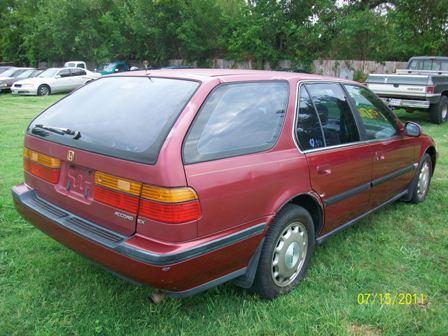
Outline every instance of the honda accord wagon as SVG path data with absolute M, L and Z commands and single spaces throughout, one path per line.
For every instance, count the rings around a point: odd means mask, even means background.
M 290 291 L 305 276 L 316 245 L 382 207 L 397 200 L 418 203 L 426 198 L 438 155 L 433 139 L 423 134 L 420 125 L 410 122 L 404 124 L 367 88 L 357 82 L 308 74 L 262 71 L 203 69 L 180 69 L 125 73 L 101 78 L 81 88 L 52 105 L 33 120 L 26 131 L 23 155 L 24 183 L 12 188 L 12 195 L 18 212 L 32 224 L 67 247 L 125 277 L 150 286 L 168 295 L 185 297 L 229 281 L 269 299 Z

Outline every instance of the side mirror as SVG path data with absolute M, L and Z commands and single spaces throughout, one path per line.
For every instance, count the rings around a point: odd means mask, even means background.
M 422 129 L 420 125 L 414 122 L 406 122 L 405 125 L 404 130 L 404 134 L 411 137 L 419 137 L 422 133 Z
M 61 75 L 56 75 L 55 77 L 56 79 L 61 78 Z

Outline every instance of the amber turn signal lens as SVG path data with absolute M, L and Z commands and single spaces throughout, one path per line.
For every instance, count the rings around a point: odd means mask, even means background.
M 34 151 L 31 150 L 27 148 L 24 148 L 23 157 L 31 161 L 35 162 L 50 168 L 60 168 L 61 164 L 60 160 L 44 154 Z
M 120 191 L 136 196 L 140 196 L 142 184 L 128 179 L 121 178 L 111 175 L 98 171 L 96 171 L 95 176 L 95 184 L 110 188 L 116 190 Z
M 149 200 L 166 203 L 176 203 L 189 201 L 198 199 L 196 192 L 192 189 L 187 187 L 173 188 L 165 188 L 149 185 L 144 185 L 142 192 L 142 197 Z
M 28 173 L 35 176 L 54 184 L 55 184 L 59 181 L 60 167 L 61 163 L 60 160 L 38 152 L 33 151 L 27 148 L 24 148 L 23 156 L 24 160 L 23 159 L 24 170 Z

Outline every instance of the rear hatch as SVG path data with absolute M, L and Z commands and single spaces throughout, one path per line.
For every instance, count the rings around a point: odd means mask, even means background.
M 427 75 L 401 75 L 393 74 L 389 75 L 385 74 L 370 74 L 366 81 L 368 87 L 378 95 L 384 97 L 416 98 L 425 99 L 426 97 L 428 87 L 433 87 L 431 81 L 431 77 Z
M 135 233 L 139 206 L 139 198 L 145 185 L 163 185 L 163 173 L 158 169 L 156 162 L 161 148 L 175 121 L 200 84 L 194 81 L 176 79 L 127 76 L 114 76 L 100 79 L 82 88 L 53 105 L 32 121 L 27 131 L 24 154 L 25 175 L 26 183 L 35 190 L 38 196 L 85 219 L 127 236 Z

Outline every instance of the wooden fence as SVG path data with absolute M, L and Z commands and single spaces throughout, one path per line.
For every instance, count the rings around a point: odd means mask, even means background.
M 393 73 L 398 69 L 405 68 L 406 62 L 385 61 L 381 63 L 373 61 L 347 60 L 315 60 L 312 64 L 312 72 L 323 75 L 352 79 L 358 80 L 362 80 L 370 73 Z M 214 59 L 209 62 L 212 68 L 235 69 L 255 69 L 254 63 L 250 61 L 240 62 L 236 62 L 231 60 L 219 59 Z M 197 68 L 197 62 L 188 62 L 181 59 L 173 59 L 168 61 L 169 66 L 190 65 Z M 291 60 L 285 60 L 279 62 L 275 68 L 285 70 L 297 68 Z M 144 64 L 140 61 L 129 61 L 129 64 L 142 68 Z M 93 70 L 98 65 L 94 62 L 87 62 L 88 68 Z M 45 68 L 50 65 L 46 62 L 39 62 L 39 68 Z M 264 65 L 264 69 L 269 70 L 273 68 L 267 61 Z M 62 66 L 64 62 L 54 62 L 50 66 Z

